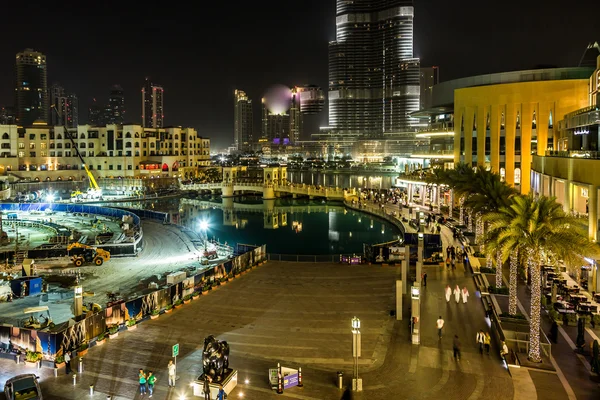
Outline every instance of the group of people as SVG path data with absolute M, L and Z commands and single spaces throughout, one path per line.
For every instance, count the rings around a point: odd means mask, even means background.
M 462 290 L 459 287 L 459 285 L 456 285 L 454 289 L 451 288 L 449 284 L 448 284 L 445 289 L 445 295 L 447 303 L 449 303 L 451 298 L 452 294 L 454 294 L 455 300 L 457 304 L 458 304 L 461 297 L 462 297 L 463 304 L 467 303 L 467 300 L 469 296 L 469 292 L 465 285 Z
M 153 396 L 154 388 L 157 378 L 152 371 L 145 372 L 141 367 L 139 370 L 138 378 L 140 393 L 142 396 L 148 392 L 150 398 Z M 168 387 L 175 387 L 176 375 L 176 367 L 172 360 L 170 360 L 167 367 L 168 373 Z
M 489 355 L 491 341 L 491 337 L 489 333 L 481 330 L 476 334 L 476 343 L 479 347 L 480 354 L 484 355 L 483 354 L 485 349 L 486 354 Z M 455 359 L 459 360 L 460 358 L 461 342 L 456 334 L 453 339 L 453 354 Z M 436 322 L 436 326 L 438 330 L 438 336 L 441 341 L 444 325 L 445 323 L 441 315 Z M 503 357 L 506 346 L 505 343 L 503 341 L 503 348 L 501 354 Z M 506 354 L 508 351 L 506 348 Z

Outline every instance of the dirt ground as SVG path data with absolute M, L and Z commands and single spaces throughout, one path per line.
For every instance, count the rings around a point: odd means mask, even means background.
M 199 259 L 202 249 L 197 249 L 186 234 L 175 225 L 166 225 L 144 219 L 142 225 L 144 236 L 144 247 L 137 257 L 115 257 L 101 266 L 85 266 L 77 268 L 68 263 L 68 259 L 38 262 L 38 273 L 43 276 L 44 274 L 63 275 L 75 275 L 79 273 L 84 291 L 90 294 L 83 299 L 86 304 L 90 302 L 97 303 L 104 307 L 108 299 L 107 293 L 116 292 L 127 299 L 143 293 L 150 282 L 164 284 L 169 273 L 186 269 L 197 271 L 213 266 L 227 259 L 228 254 L 219 254 L 219 258 L 211 261 L 209 265 L 201 265 Z M 50 285 L 47 295 L 37 296 L 21 299 L 16 299 L 11 303 L 0 303 L 0 322 L 15 324 L 23 320 L 23 308 L 45 305 L 49 307 L 52 318 L 55 323 L 61 323 L 72 317 L 73 289 Z

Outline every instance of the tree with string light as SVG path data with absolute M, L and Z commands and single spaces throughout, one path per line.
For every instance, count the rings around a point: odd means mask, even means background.
M 597 255 L 597 246 L 589 240 L 586 227 L 576 218 L 566 213 L 556 199 L 543 196 L 535 197 L 531 194 L 526 196 L 513 196 L 511 207 L 505 207 L 485 217 L 490 225 L 487 237 L 490 242 L 502 249 L 503 253 L 507 258 L 514 251 L 527 255 L 527 263 L 531 265 L 531 292 L 529 361 L 541 362 L 540 332 L 541 320 L 541 266 L 550 255 L 554 256 L 568 263 L 583 256 Z

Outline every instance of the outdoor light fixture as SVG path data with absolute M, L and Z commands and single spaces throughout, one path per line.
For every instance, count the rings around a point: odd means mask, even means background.
M 247 384 L 251 383 L 250 382 L 249 379 L 245 379 L 244 383 Z
M 354 318 L 351 321 L 353 330 L 359 330 L 360 328 L 360 319 L 356 317 L 352 317 Z
M 207 220 L 201 220 L 199 225 L 201 230 L 204 231 L 208 230 L 209 226 L 209 224 Z

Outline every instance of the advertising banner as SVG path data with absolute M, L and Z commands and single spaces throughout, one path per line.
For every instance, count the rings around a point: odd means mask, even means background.
M 392 261 L 400 261 L 405 259 L 405 247 L 390 247 L 389 250 L 389 260 Z
M 293 373 L 295 374 L 288 375 L 284 377 L 283 385 L 284 389 L 287 389 L 298 385 L 298 373 Z

